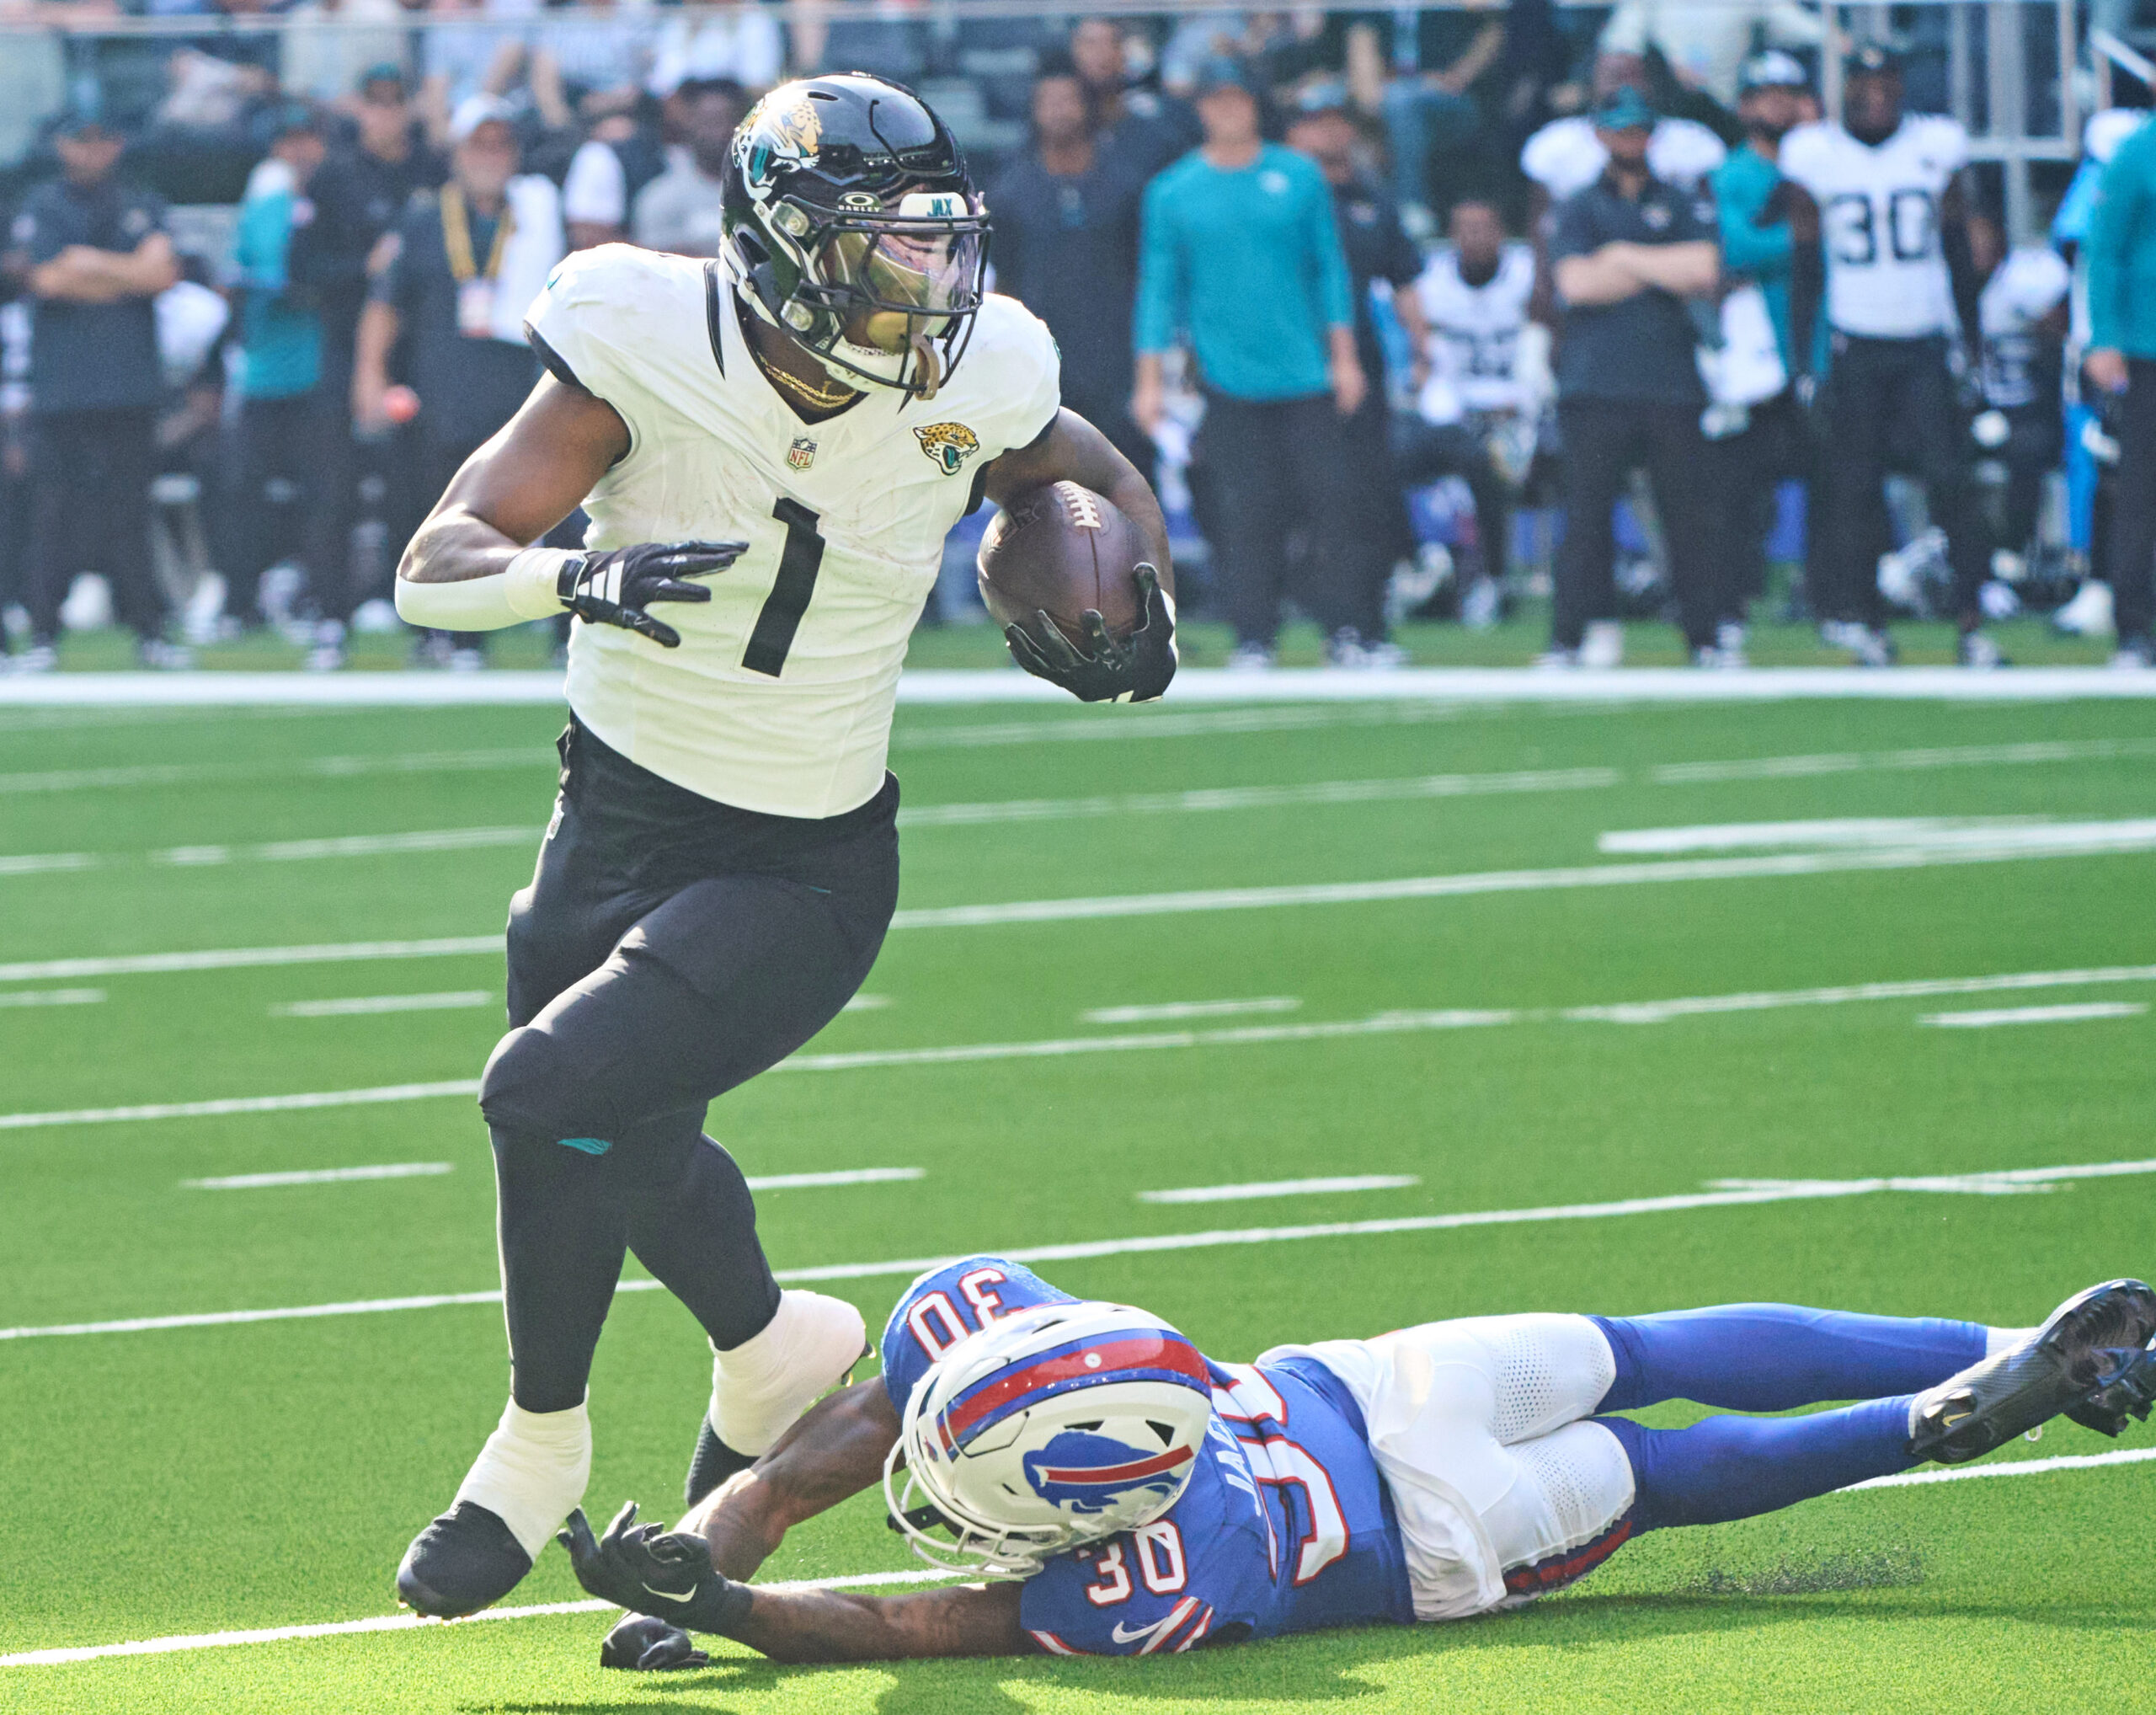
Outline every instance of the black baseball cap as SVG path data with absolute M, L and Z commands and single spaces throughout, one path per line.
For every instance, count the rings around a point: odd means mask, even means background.
M 1887 45 L 1874 42 L 1867 42 L 1856 45 L 1844 58 L 1843 67 L 1844 77 L 1869 76 L 1899 76 L 1903 69 L 1900 54 Z

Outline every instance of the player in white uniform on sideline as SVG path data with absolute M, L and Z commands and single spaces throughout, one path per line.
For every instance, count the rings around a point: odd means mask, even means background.
M 1867 44 L 1846 61 L 1844 123 L 1802 126 L 1785 136 L 1780 155 L 1796 254 L 1791 294 L 1791 350 L 1800 366 L 1810 352 L 1823 259 L 1824 307 L 1831 334 L 1828 371 L 1820 389 L 1822 483 L 1808 516 L 1829 534 L 1815 561 L 1823 588 L 1812 596 L 1827 641 L 1850 650 L 1860 665 L 1887 665 L 1894 652 L 1883 630 L 1875 567 L 1890 543 L 1883 486 L 1891 461 L 1911 465 L 1924 481 L 1930 518 L 1947 533 L 1962 665 L 1983 669 L 2004 665 L 1998 646 L 1981 631 L 1980 590 L 1988 573 L 1986 545 L 1974 505 L 1963 399 L 1973 393 L 1978 280 L 1970 262 L 1961 170 L 1968 157 L 1968 136 L 1953 119 L 1904 114 L 1899 62 L 1886 49 Z M 1801 393 L 1815 383 L 1800 374 Z
M 1548 390 L 1547 337 L 1529 321 L 1537 272 L 1532 246 L 1507 238 L 1501 215 L 1493 202 L 1468 195 L 1455 203 L 1448 217 L 1449 243 L 1435 252 L 1412 287 L 1427 330 L 1421 356 L 1423 374 L 1412 415 L 1402 415 L 1395 425 L 1394 473 L 1410 488 L 1450 473 L 1463 478 L 1473 495 L 1480 564 L 1461 577 L 1460 615 L 1471 622 L 1495 622 L 1507 574 L 1513 500 L 1528 473 L 1536 445 L 1536 427 Z
M 973 506 L 1066 478 L 1103 494 L 1132 520 L 1151 553 L 1139 572 L 1146 622 L 1128 640 L 1008 633 L 1020 665 L 1089 700 L 1157 697 L 1175 670 L 1171 574 L 1161 513 L 1145 479 L 1087 423 L 1059 407 L 1058 354 L 1044 326 L 1014 302 L 982 293 L 987 217 L 947 128 L 910 91 L 852 73 L 781 85 L 743 121 L 724 180 L 724 254 L 711 263 L 606 245 L 561 264 L 531 308 L 526 330 L 548 371 L 516 417 L 459 472 L 399 566 L 398 608 L 414 623 L 469 630 L 573 613 L 561 792 L 532 884 L 511 903 L 506 1034 L 488 1061 L 479 1098 L 494 1145 L 512 1397 L 451 1508 L 414 1540 L 397 1575 L 401 1599 L 430 1616 L 470 1614 L 512 1589 L 584 1490 L 592 1447 L 584 1402 L 593 1350 L 628 1251 L 691 1308 L 714 1348 L 714 1386 L 688 1478 L 692 1499 L 761 1454 L 865 1349 L 859 1313 L 819 1294 L 778 1291 L 762 1253 L 744 1176 L 701 1126 L 708 1101 L 790 1055 L 841 1009 L 874 960 L 896 900 L 896 788 L 884 767 L 898 674 L 952 526 Z M 580 504 L 592 521 L 582 552 L 528 547 Z

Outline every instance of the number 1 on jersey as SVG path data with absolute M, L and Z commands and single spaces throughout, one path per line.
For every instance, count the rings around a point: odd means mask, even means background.
M 773 586 L 763 606 L 745 649 L 742 664 L 747 671 L 779 677 L 815 586 L 826 542 L 819 532 L 819 516 L 789 497 L 778 499 L 771 515 L 787 526 L 787 538 Z

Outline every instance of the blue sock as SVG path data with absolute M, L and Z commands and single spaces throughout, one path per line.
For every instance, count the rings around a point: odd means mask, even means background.
M 1655 1430 L 1621 1417 L 1595 1418 L 1623 1444 L 1635 1472 L 1636 1495 L 1633 1515 L 1638 1531 L 1726 1521 L 1773 1511 L 1860 1481 L 1908 1469 L 1919 1462 L 1908 1453 L 1909 1397 L 1883 1398 L 1806 1416 L 1776 1419 L 1716 1416 L 1681 1430 Z
M 1933 1318 L 1897 1318 L 1758 1302 L 1627 1317 L 1593 1317 L 1608 1338 L 1616 1360 L 1616 1378 L 1598 1408 L 1604 1412 L 1630 1410 L 1675 1398 L 1727 1410 L 1773 1413 L 1833 1400 L 1872 1399 L 1922 1392 L 1985 1357 L 1988 1331 L 1983 1324 Z

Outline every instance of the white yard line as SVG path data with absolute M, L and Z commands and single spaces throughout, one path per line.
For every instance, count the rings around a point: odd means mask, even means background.
M 0 982 L 8 982 L 129 975 L 175 973 L 313 964 L 451 956 L 503 955 L 503 937 L 499 930 L 488 935 L 205 950 L 189 952 L 68 958 L 0 964 Z
M 2156 1159 L 2010 1170 L 1913 1180 L 1878 1178 L 1757 1182 L 1694 1193 L 1527 1208 L 1157 1235 L 1017 1248 L 978 1247 L 969 1252 L 904 1259 L 808 1266 L 775 1271 L 781 1282 L 800 1283 L 917 1275 L 970 1255 L 990 1253 L 1027 1264 L 1344 1237 L 1358 1237 L 1619 1217 L 1794 1202 L 1843 1199 L 1900 1190 L 1987 1192 L 1995 1181 L 2039 1186 L 2084 1178 L 2156 1174 Z M 192 1313 L 51 1326 L 0 1328 L 0 1340 L 168 1330 L 499 1303 L 502 1295 L 494 1290 L 416 1296 L 301 1306 Z M 654 1279 L 622 1280 L 618 1293 L 661 1290 Z
M 1120 1053 L 1308 1042 L 1548 1022 L 1657 1023 L 1688 1017 L 1970 993 L 2156 980 L 2156 965 L 2093 968 L 1971 978 L 1926 980 L 1559 1008 L 1393 1010 L 1358 1019 L 1127 1034 L 889 1050 L 798 1054 L 771 1069 L 776 1073 L 803 1073 L 1065 1057 L 1097 1053 Z M 292 1111 L 478 1094 L 477 1078 L 333 1091 L 0 1115 L 0 1130 Z
M 1143 1191 L 1137 1194 L 1139 1202 L 1164 1205 L 1201 1204 L 1299 1195 L 1411 1188 L 1422 1183 L 1419 1176 L 1393 1174 L 1363 1174 Z
M 270 1016 L 310 1018 L 474 1008 L 497 1003 L 500 996 L 493 990 L 462 990 L 418 994 L 328 999 L 279 1003 L 270 1007 Z
M 546 767 L 551 770 L 558 765 L 543 744 L 506 749 L 325 756 L 261 762 L 152 764 L 0 774 L 0 794 L 235 783 L 296 775 L 332 777 Z
M 2048 764 L 2156 755 L 2156 739 L 2111 739 L 2041 740 L 1985 745 L 1914 748 L 1881 752 L 1840 752 L 1658 765 L 1648 774 L 1654 784 L 1678 785 L 1746 780 L 1809 777 L 1861 772 L 1907 772 L 1967 767 Z
M 754 1191 L 835 1187 L 859 1184 L 918 1181 L 926 1177 L 926 1170 L 916 1166 L 747 1176 L 744 1183 Z
M 1265 996 L 1239 1000 L 1129 1005 L 1088 1010 L 1081 1015 L 1085 1022 L 1101 1024 L 1123 1024 L 1160 1022 L 1251 1014 L 1274 1014 L 1297 1011 L 1303 1002 L 1294 996 Z
M 1598 837 L 1598 850 L 1608 854 L 1652 855 L 1768 848 L 1820 850 L 1834 849 L 1923 852 L 2049 850 L 2068 844 L 2097 850 L 2115 841 L 2136 850 L 2156 831 L 2156 818 L 2056 821 L 2036 817 L 2005 818 L 1859 818 L 1701 825 L 1604 832 Z
M 350 1621 L 172 1637 L 99 1645 L 42 1649 L 0 1654 L 0 1668 L 63 1665 L 108 1658 L 182 1653 L 236 1646 L 423 1628 L 443 1623 L 404 1611 L 397 1614 Z M 760 1584 L 757 1587 L 776 1590 L 860 1589 L 920 1584 L 952 1579 L 963 1574 L 932 1570 L 910 1570 Z M 620 1612 L 613 1605 L 595 1598 L 569 1601 L 487 1609 L 454 1623 L 458 1625 L 577 1614 Z
M 2148 1004 L 2140 1002 L 2096 1002 L 2043 1007 L 1964 1011 L 1921 1015 L 1916 1022 L 1920 1025 L 1944 1028 L 1977 1028 L 2033 1023 L 2074 1022 L 2141 1016 L 2150 1011 Z
M 151 863 L 171 867 L 211 867 L 242 862 L 286 862 L 535 846 L 544 834 L 541 826 L 482 827 L 290 841 L 246 846 L 204 845 L 161 849 L 147 854 Z
M 375 1632 L 411 1630 L 439 1623 L 406 1612 L 351 1621 L 155 1638 L 108 1644 L 38 1649 L 0 1655 L 0 1668 L 65 1665 L 112 1657 L 149 1655 Z M 2133 1448 L 2090 1455 L 2010 1460 L 1941 1469 L 1924 1469 L 1869 1480 L 1838 1491 L 1843 1493 L 1976 1479 L 2110 1470 L 2156 1460 L 2156 1448 Z M 774 1590 L 853 1589 L 921 1584 L 962 1576 L 934 1571 L 901 1571 L 756 1586 Z M 619 1611 L 606 1601 L 590 1600 L 484 1610 L 456 1625 Z
M 414 1162 L 329 1169 L 273 1172 L 183 1180 L 182 1188 L 211 1190 L 237 1190 L 313 1184 L 387 1180 L 445 1175 L 453 1172 L 453 1164 L 446 1162 Z
M 0 992 L 0 1008 L 35 1007 L 96 1004 L 107 1000 L 106 991 L 93 988 L 64 988 Z
M 1295 784 L 1195 789 L 1178 792 L 1072 799 L 961 803 L 901 809 L 897 820 L 902 828 L 962 825 L 1129 815 L 1194 814 L 1256 809 L 1444 799 L 1473 795 L 1606 788 L 1622 784 L 1622 776 L 1614 768 L 1591 767 L 1380 779 L 1321 781 Z

